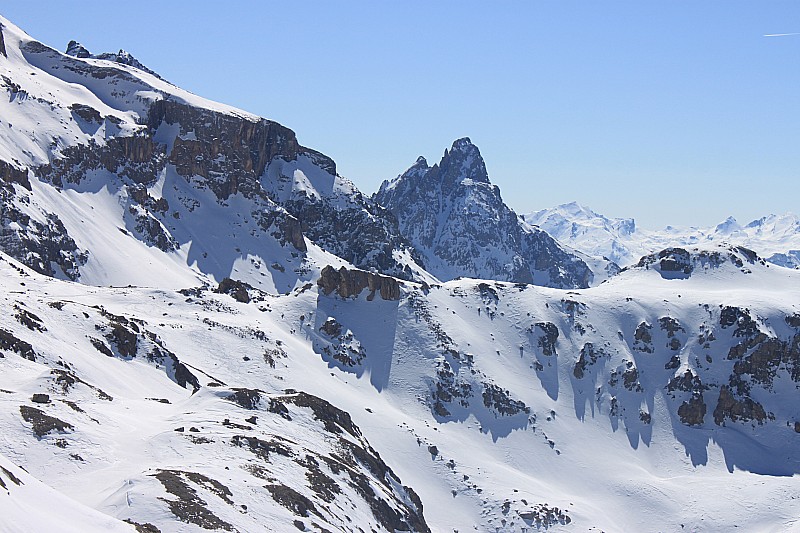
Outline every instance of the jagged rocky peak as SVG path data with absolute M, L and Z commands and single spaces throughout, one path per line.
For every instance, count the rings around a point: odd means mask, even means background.
M 490 183 L 484 160 L 480 153 L 478 147 L 474 145 L 468 137 L 455 140 L 449 152 L 446 149 L 440 165 L 442 171 L 441 175 L 446 178 L 450 178 L 454 179 L 463 178 L 470 179 L 477 182 Z
M 95 55 L 90 53 L 88 49 L 76 40 L 70 40 L 66 49 L 66 55 L 83 59 L 87 58 L 107 60 L 134 67 L 157 77 L 161 80 L 161 76 L 147 67 L 138 60 L 130 53 L 122 49 L 115 53 L 103 53 Z
M 70 40 L 67 46 L 66 54 L 73 57 L 82 58 L 88 58 L 92 57 L 91 53 L 80 43 L 74 40 Z
M 405 172 L 392 181 L 385 181 L 375 196 L 376 200 L 395 215 L 403 234 L 423 257 L 428 270 L 441 280 L 467 277 L 537 284 L 564 288 L 587 287 L 593 277 L 591 270 L 581 259 L 565 250 L 544 232 L 525 223 L 503 201 L 498 187 L 490 182 L 485 163 L 477 146 L 465 137 L 455 141 L 437 165 L 430 166 L 422 156 Z

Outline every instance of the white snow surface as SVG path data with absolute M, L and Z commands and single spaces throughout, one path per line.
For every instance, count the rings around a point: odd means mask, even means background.
M 635 263 L 643 256 L 669 247 L 707 245 L 726 243 L 748 247 L 772 263 L 792 268 L 800 267 L 800 217 L 791 213 L 780 215 L 770 214 L 741 226 L 732 216 L 714 227 L 696 227 L 668 226 L 661 230 L 640 229 L 632 218 L 609 218 L 595 212 L 585 206 L 572 202 L 522 215 L 527 222 L 544 230 L 563 244 L 595 257 L 606 257 L 623 267 Z
M 781 370 L 771 388 L 753 392 L 776 417 L 765 425 L 738 421 L 717 427 L 711 416 L 719 385 L 726 383 L 730 366 L 723 355 L 737 339 L 724 330 L 708 352 L 695 338 L 717 322 L 720 306 L 746 306 L 768 334 L 785 335 L 782 316 L 800 312 L 800 272 L 751 263 L 747 274 L 730 262 L 697 270 L 687 280 L 664 279 L 656 269 L 632 269 L 595 288 L 571 291 L 475 280 L 455 280 L 426 291 L 406 283 L 401 301 L 325 296 L 314 287 L 243 304 L 205 290 L 190 297 L 168 290 L 93 287 L 39 276 L 4 255 L 0 259 L 1 328 L 35 347 L 36 362 L 5 348 L 0 363 L 0 452 L 55 490 L 111 517 L 155 524 L 163 531 L 199 531 L 197 526 L 176 520 L 165 501 L 172 499 L 152 475 L 161 470 L 198 472 L 230 489 L 229 503 L 204 484 L 192 484 L 213 514 L 241 531 L 290 530 L 294 516 L 270 497 L 252 468 L 257 462 L 246 449 L 231 444 L 234 435 L 278 436 L 321 455 L 332 453 L 320 444 L 318 421 L 292 410 L 293 423 L 269 413 L 265 404 L 251 412 L 220 399 L 240 387 L 262 390 L 265 397 L 278 397 L 290 388 L 320 396 L 348 413 L 383 459 L 422 498 L 425 518 L 433 531 L 520 531 L 534 524 L 525 518 L 540 503 L 566 511 L 570 524 L 557 520 L 548 526 L 553 530 L 655 531 L 700 530 L 786 530 L 796 527 L 800 510 L 798 442 L 790 422 L 800 419 L 797 403 L 779 400 L 797 387 Z M 200 389 L 194 393 L 177 385 L 161 365 L 143 356 L 148 341 L 140 336 L 136 357 L 101 355 L 90 339 L 113 345 L 103 311 L 137 321 L 140 330 L 152 332 L 200 379 Z M 700 427 L 680 423 L 664 382 L 689 370 L 700 373 L 711 389 L 705 393 L 710 409 Z M 431 395 L 446 360 L 476 392 L 466 405 L 448 404 L 448 417 L 432 410 Z M 363 363 L 349 367 L 321 350 L 331 342 L 320 327 L 332 316 L 367 353 Z M 19 412 L 22 405 L 35 406 L 73 427 L 37 438 Z M 335 531 L 376 524 L 367 508 L 351 509 L 349 523 L 334 508 L 313 519 Z M 504 416 L 480 399 L 483 384 L 495 384 L 530 410 Z M 270 478 L 310 493 L 295 464 L 274 453 L 266 464 Z M 661 347 L 667 338 L 656 325 L 666 315 L 682 325 L 678 368 L 663 369 L 672 352 Z M 605 350 L 598 368 L 579 380 L 573 374 L 576 358 L 587 341 Z M 609 386 L 609 372 L 626 370 L 634 364 L 645 393 Z M 654 354 L 635 351 L 632 332 L 641 321 L 653 324 Z M 554 355 L 544 355 L 533 324 L 548 322 L 559 328 Z M 46 331 L 32 330 L 19 321 L 20 308 L 36 316 Z M 69 388 L 57 380 L 61 370 L 81 379 Z M 30 403 L 34 393 L 50 394 L 48 405 Z M 356 496 L 346 491 L 334 499 L 338 504 Z M 97 523 L 95 515 L 86 514 L 87 529 Z M 273 369 L 263 353 L 276 353 Z M 652 422 L 643 424 L 640 413 L 649 413 Z M 714 365 L 698 358 L 713 353 Z M 225 418 L 242 429 L 225 426 Z
M 108 515 L 81 504 L 66 495 L 51 488 L 26 472 L 4 456 L 0 457 L 0 524 L 6 533 L 24 533 L 32 531 L 57 531 L 66 533 L 113 532 L 134 533 L 134 525 L 127 524 Z

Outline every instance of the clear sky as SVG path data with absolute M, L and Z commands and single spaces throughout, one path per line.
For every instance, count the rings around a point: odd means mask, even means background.
M 168 80 L 191 91 L 273 119 L 295 130 L 301 143 L 335 158 L 339 172 L 369 194 L 384 180 L 398 175 L 423 154 L 432 165 L 457 137 L 469 136 L 482 151 L 491 179 L 500 186 L 505 201 L 521 213 L 575 200 L 609 216 L 635 218 L 641 227 L 716 224 L 731 214 L 744 223 L 766 214 L 800 210 L 800 35 L 764 37 L 768 34 L 800 32 L 800 0 L 543 1 L 308 1 L 198 2 L 166 1 L 39 1 L 4 3 L 0 12 L 37 39 L 62 50 L 73 37 L 95 53 L 125 49 Z

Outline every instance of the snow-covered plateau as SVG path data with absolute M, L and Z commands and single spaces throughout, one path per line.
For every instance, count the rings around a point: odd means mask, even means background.
M 279 532 L 787 531 L 800 529 L 800 271 L 778 265 L 738 242 L 668 242 L 628 260 L 572 242 L 556 243 L 543 221 L 524 222 L 504 204 L 469 139 L 459 139 L 438 165 L 417 164 L 371 197 L 339 174 L 331 158 L 299 144 L 293 131 L 274 122 L 189 94 L 149 70 L 127 52 L 94 54 L 72 41 L 66 55 L 42 44 L 0 17 L 0 165 L 0 531 Z

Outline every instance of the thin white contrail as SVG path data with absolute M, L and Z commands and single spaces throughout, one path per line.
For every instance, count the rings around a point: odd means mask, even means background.
M 800 35 L 800 32 L 794 32 L 790 33 L 786 33 L 766 34 L 762 36 L 764 37 L 775 37 L 792 36 L 796 36 Z

